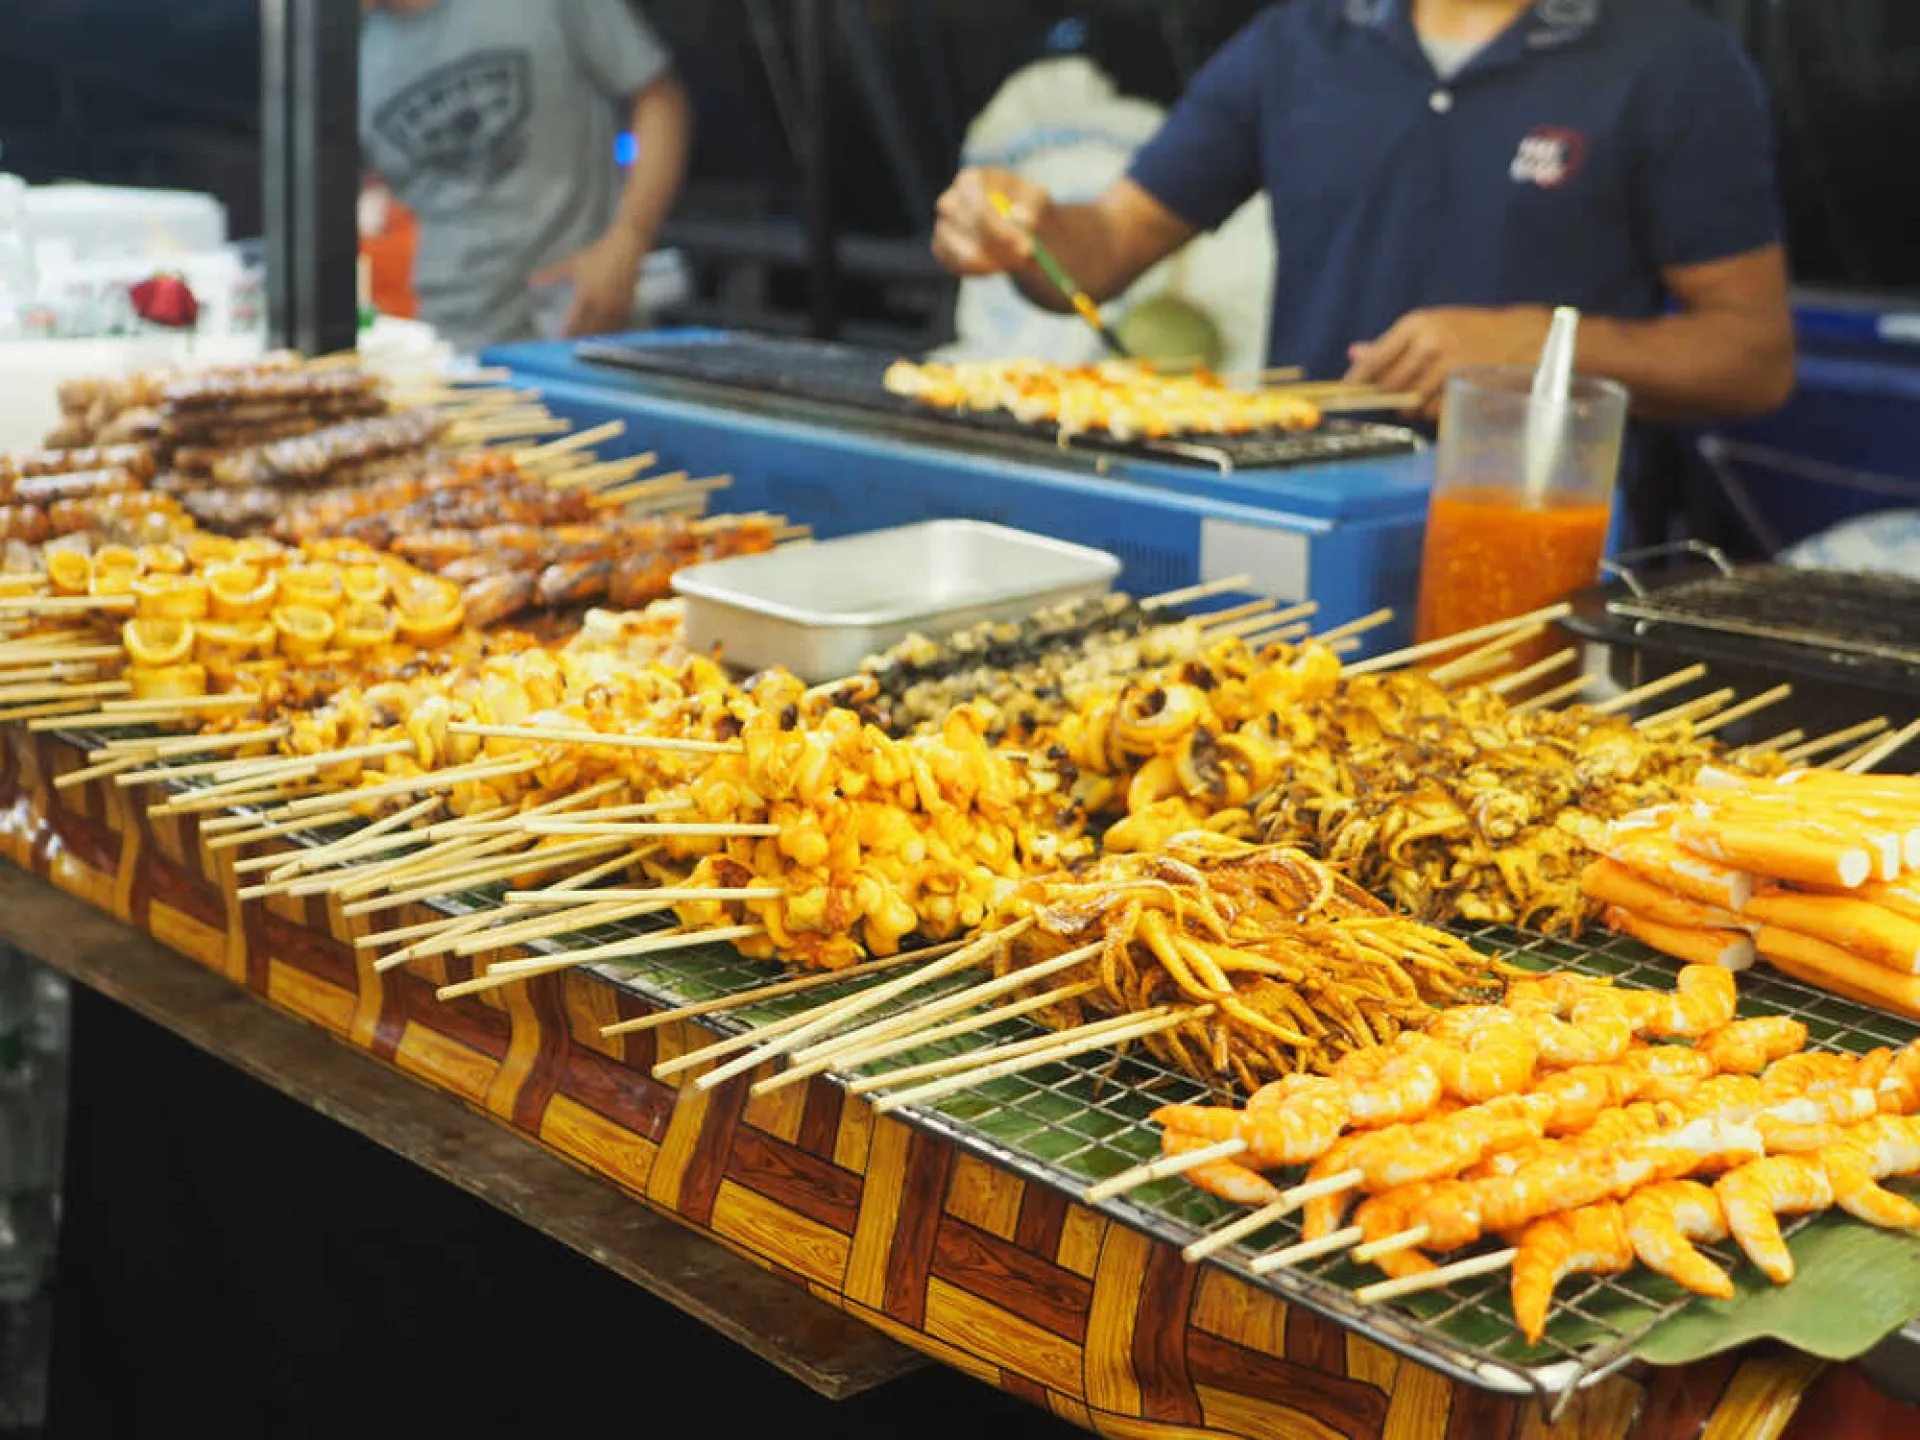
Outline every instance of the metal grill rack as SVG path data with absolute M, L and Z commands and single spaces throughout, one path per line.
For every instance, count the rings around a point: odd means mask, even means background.
M 1053 429 L 1037 429 L 1001 413 L 936 411 L 886 390 L 882 379 L 894 356 L 849 345 L 764 336 L 702 332 L 649 342 L 587 343 L 577 353 L 589 363 L 736 395 L 749 392 L 838 410 L 847 415 L 911 426 L 949 441 L 970 434 L 1032 451 L 1036 456 L 1056 457 L 1062 447 L 1106 457 L 1145 459 L 1173 465 L 1211 469 L 1222 474 L 1411 453 L 1423 446 L 1418 434 L 1403 427 L 1332 418 L 1312 432 L 1122 441 L 1098 433 L 1081 433 L 1064 443 Z
M 1539 1397 L 1556 1419 L 1577 1393 L 1627 1364 L 1636 1343 L 1693 1299 L 1677 1284 L 1639 1268 L 1622 1275 L 1577 1277 L 1558 1288 L 1544 1341 L 1529 1347 L 1512 1323 L 1503 1275 L 1472 1280 L 1385 1306 L 1360 1306 L 1352 1292 L 1378 1273 L 1336 1256 L 1260 1277 L 1248 1265 L 1257 1255 L 1300 1239 L 1299 1220 L 1291 1216 L 1212 1258 L 1255 1284 L 1461 1382 L 1508 1395 Z M 964 1150 L 1076 1198 L 1092 1183 L 1159 1155 L 1159 1133 L 1148 1116 L 1164 1103 L 1223 1103 L 1231 1098 L 1134 1051 L 1122 1056 L 1097 1052 L 984 1083 L 927 1105 L 892 1112 L 907 1123 L 944 1137 Z M 601 978 L 662 1009 L 743 993 L 786 973 L 722 943 L 588 967 Z M 1671 989 L 1674 963 L 1627 937 L 1601 934 L 1573 942 L 1497 925 L 1454 927 L 1475 948 L 1530 969 L 1571 969 L 1642 988 Z M 1808 1025 L 1811 1046 L 1854 1053 L 1920 1039 L 1920 1027 L 1758 968 L 1742 978 L 1740 1014 L 1792 1014 Z M 1101 1204 L 1115 1220 L 1180 1247 L 1243 1213 L 1175 1177 Z M 878 983 L 883 977 L 866 977 L 701 1018 L 702 1025 L 730 1036 Z M 871 1074 L 1046 1033 L 1031 1020 L 1018 1019 L 887 1058 Z M 526 947 L 548 955 L 653 933 L 671 922 L 644 916 Z M 869 1012 L 862 1020 L 879 1020 L 963 987 L 978 975 L 947 977 Z M 451 916 L 499 906 L 505 886 L 491 885 L 438 897 L 429 904 Z M 303 846 L 324 844 L 353 826 L 288 836 Z M 1701 1248 L 1729 1269 L 1745 1262 L 1724 1244 Z M 1812 1217 L 1784 1224 L 1790 1238 Z M 74 741 L 95 744 L 101 732 L 93 732 Z
M 1538 1395 L 1556 1415 L 1578 1390 L 1620 1369 L 1638 1341 L 1694 1298 L 1671 1281 L 1640 1268 L 1619 1277 L 1582 1277 L 1562 1284 L 1543 1343 L 1529 1347 L 1512 1324 L 1504 1275 L 1474 1280 L 1387 1306 L 1362 1307 L 1351 1293 L 1378 1273 L 1335 1257 L 1266 1276 L 1253 1275 L 1248 1263 L 1256 1255 L 1300 1239 L 1299 1220 L 1290 1217 L 1214 1258 L 1252 1283 L 1337 1321 L 1374 1341 L 1470 1385 L 1514 1395 Z M 1225 1097 L 1138 1053 L 1078 1057 L 980 1085 L 927 1106 L 896 1110 L 897 1116 L 1034 1181 L 1077 1197 L 1091 1184 L 1159 1154 L 1159 1133 L 1147 1117 L 1161 1104 L 1222 1101 Z M 1919 1027 L 1799 984 L 1769 970 L 1743 976 L 1741 1014 L 1791 1014 L 1807 1023 L 1812 1046 L 1857 1053 L 1920 1038 Z M 1623 936 L 1569 942 L 1496 925 L 1460 929 L 1470 944 L 1532 969 L 1573 969 L 1644 988 L 1671 989 L 1674 963 Z M 598 967 L 600 976 L 663 1008 L 765 984 L 772 969 L 720 947 Z M 1102 1205 L 1114 1218 L 1168 1243 L 1181 1247 L 1242 1212 L 1172 1178 Z M 1035 1023 L 1022 1019 L 890 1057 L 867 1074 L 1045 1033 Z M 830 987 L 703 1020 L 729 1034 L 814 1006 L 846 990 Z M 958 988 L 971 976 L 927 988 L 863 1018 L 879 1019 Z M 1736 1250 L 1704 1247 L 1729 1269 L 1745 1263 Z M 645 932 L 637 925 L 608 927 L 605 938 Z M 1783 1227 L 1789 1237 L 1808 1221 L 1804 1218 Z M 598 934 L 571 943 L 599 943 Z
M 1631 594 L 1608 601 L 1609 612 L 1622 617 L 1797 645 L 1905 665 L 1920 665 L 1920 583 L 1892 577 L 1757 564 L 1681 582 L 1650 593 Z

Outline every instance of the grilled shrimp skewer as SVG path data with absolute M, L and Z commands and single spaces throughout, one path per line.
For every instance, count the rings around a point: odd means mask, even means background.
M 1920 1207 L 1881 1187 L 1879 1180 L 1920 1171 L 1920 1121 L 1903 1117 L 1878 1117 L 1850 1130 L 1843 1141 L 1811 1155 L 1774 1155 L 1731 1171 L 1714 1184 L 1732 1234 L 1748 1257 L 1776 1284 L 1788 1283 L 1795 1273 L 1794 1261 L 1780 1232 L 1777 1216 L 1817 1212 L 1838 1206 L 1856 1218 L 1883 1228 L 1920 1229 Z

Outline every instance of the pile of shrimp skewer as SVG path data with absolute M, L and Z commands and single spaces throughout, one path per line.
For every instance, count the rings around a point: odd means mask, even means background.
M 1555 1285 L 1573 1273 L 1618 1273 L 1638 1262 L 1697 1293 L 1726 1299 L 1732 1280 L 1695 1246 L 1730 1238 L 1777 1284 L 1792 1278 L 1792 1262 L 1775 1217 L 1838 1207 L 1873 1225 L 1920 1229 L 1920 1210 L 1878 1183 L 1920 1169 L 1920 1046 L 1856 1057 L 1805 1051 L 1805 1026 L 1784 1016 L 1735 1019 L 1732 975 L 1694 965 L 1671 994 L 1626 990 L 1568 974 L 1518 980 L 1501 1006 L 1460 1007 L 1390 1045 L 1347 1058 L 1328 1077 L 1292 1077 L 1257 1091 L 1244 1109 L 1176 1106 L 1160 1110 L 1164 1151 L 1193 1183 L 1253 1211 L 1188 1250 L 1193 1259 L 1301 1209 L 1304 1241 L 1253 1262 L 1262 1271 L 1341 1250 L 1381 1268 L 1393 1283 L 1365 1288 L 1362 1299 L 1379 1299 L 1510 1263 L 1515 1317 L 1531 1343 L 1543 1335 Z M 1509 1249 L 1441 1270 L 1428 1253 L 1461 1249 L 1492 1233 L 1508 1238 Z M 1283 1191 L 1262 1171 L 1307 1164 L 1306 1182 Z

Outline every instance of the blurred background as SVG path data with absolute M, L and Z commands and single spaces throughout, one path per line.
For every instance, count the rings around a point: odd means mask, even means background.
M 952 287 L 922 261 L 932 202 L 955 167 L 967 129 L 1010 75 L 1037 58 L 1066 51 L 1088 54 L 1124 94 L 1166 104 L 1221 42 L 1262 7 L 1260 0 L 856 0 L 830 4 L 834 103 L 827 140 L 845 259 L 840 307 L 849 331 L 900 342 L 940 338 L 951 322 Z M 37 183 L 65 179 L 210 192 L 226 206 L 230 234 L 246 238 L 260 231 L 258 0 L 8 0 L 0 42 L 0 166 Z M 1920 295 L 1920 172 L 1905 161 L 1901 139 L 1920 132 L 1920 7 L 1907 0 L 1695 0 L 1739 29 L 1760 64 L 1774 95 L 1797 278 L 1805 287 L 1873 296 Z M 804 309 L 799 223 L 802 146 L 791 6 L 784 0 L 645 0 L 639 7 L 671 44 L 699 117 L 691 179 L 669 239 L 686 258 L 695 284 L 691 313 L 778 328 L 795 326 Z

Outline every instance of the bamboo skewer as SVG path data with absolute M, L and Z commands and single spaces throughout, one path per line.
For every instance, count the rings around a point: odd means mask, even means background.
M 49 683 L 30 683 L 0 687 L 0 703 L 20 703 L 88 699 L 129 694 L 132 687 L 128 681 L 104 681 L 81 684 Z
M 706 1090 L 808 1043 L 866 1012 L 956 971 L 970 968 L 1032 927 L 1032 919 L 1026 917 L 974 941 L 956 951 L 917 970 L 818 1009 L 806 1022 L 700 1077 L 695 1087 Z
M 780 825 L 769 823 L 697 822 L 601 822 L 582 820 L 542 820 L 528 823 L 525 833 L 536 836 L 594 836 L 604 838 L 711 837 L 734 838 L 777 838 L 782 832 Z
M 1170 1006 L 1162 1005 L 1140 1012 L 1108 1017 L 1064 1031 L 1057 1031 L 909 1066 L 855 1082 L 863 1095 L 883 1090 L 895 1090 L 904 1085 L 923 1088 L 920 1082 L 936 1082 L 958 1075 L 963 1075 L 1034 1055 L 1050 1054 L 1066 1043 L 1094 1040 L 1131 1030 L 1144 1021 L 1159 1021 L 1170 1013 Z
M 13 679 L 16 667 L 27 665 L 62 664 L 89 664 L 121 658 L 125 652 L 120 645 L 73 644 L 65 645 L 34 646 L 26 648 L 8 647 L 0 650 L 0 679 Z
M 1618 713 L 1696 681 L 1707 674 L 1707 665 L 1696 663 L 1596 704 L 1592 708 L 1596 714 L 1607 715 Z
M 907 1011 L 877 1020 L 857 1029 L 795 1049 L 790 1058 L 795 1065 L 824 1059 L 830 1062 L 842 1054 L 924 1028 L 977 1005 L 987 1003 L 1035 981 L 1045 979 L 1093 959 L 1101 952 L 1097 943 L 1070 951 L 1033 966 L 1021 968 L 916 1005 Z
M 1154 1160 L 1134 1166 L 1086 1187 L 1081 1198 L 1085 1203 L 1092 1205 L 1160 1180 L 1181 1175 L 1207 1164 L 1231 1158 L 1245 1152 L 1250 1147 L 1246 1140 L 1235 1137 L 1183 1153 L 1162 1155 Z
M 54 788 L 61 790 L 70 789 L 91 781 L 117 775 L 130 767 L 143 763 L 142 758 L 135 753 L 126 756 L 105 760 L 82 768 L 60 774 L 53 780 Z
M 883 1114 L 910 1105 L 928 1104 L 945 1096 L 1019 1072 L 1070 1059 L 1088 1051 L 1147 1037 L 1212 1014 L 1213 1005 L 1185 1008 L 1152 1018 L 1139 1017 L 1121 1028 L 1084 1027 L 1079 1031 L 1064 1032 L 1053 1047 L 1007 1058 L 966 1073 L 932 1081 L 907 1090 L 890 1093 L 873 1102 L 874 1114 Z M 1096 1028 L 1102 1033 L 1085 1033 Z
M 1271 599 L 1258 599 L 1191 617 L 1207 629 L 1259 615 L 1269 623 L 1277 623 L 1276 618 L 1267 614 L 1275 609 L 1277 602 Z
M 483 992 L 591 962 L 584 958 L 589 952 L 576 952 L 566 956 L 542 961 L 512 962 L 490 968 L 484 976 L 438 988 L 435 996 L 444 1001 Z M 765 933 L 760 926 L 736 926 L 684 934 L 669 934 L 624 942 L 623 958 L 630 958 Z
M 1246 590 L 1254 584 L 1254 577 L 1247 573 L 1241 573 L 1145 597 L 1139 603 L 1141 608 L 1149 610 L 1170 608 L 1222 594 Z
M 1522 615 L 1371 658 L 1347 669 L 1347 674 L 1362 674 L 1401 667 L 1500 635 L 1508 635 L 1536 622 L 1552 622 L 1570 614 L 1571 606 L 1563 602 Z
M 254 787 L 262 781 L 304 778 L 332 765 L 408 752 L 416 747 L 411 740 L 308 757 L 274 757 L 257 761 L 216 760 L 174 767 L 158 766 L 121 776 L 115 783 L 125 787 L 193 778 L 212 777 L 217 783 L 194 790 L 196 795 L 205 796 Z
M 171 758 L 177 756 L 218 752 L 244 748 L 251 744 L 269 744 L 286 737 L 290 732 L 290 726 L 277 725 L 256 730 L 209 736 L 150 738 L 111 741 L 89 758 L 104 758 L 104 754 L 126 750 L 152 751 L 154 758 Z
M 449 789 L 464 783 L 503 778 L 524 773 L 540 764 L 538 757 L 525 758 L 491 764 L 476 764 L 426 772 L 418 776 L 350 791 L 355 802 L 364 803 L 432 789 Z M 335 793 L 293 802 L 288 808 L 293 815 L 324 808 L 337 798 Z
M 1793 685 L 1783 683 L 1752 697 L 1708 718 L 1695 722 L 1694 731 L 1696 737 L 1708 735 L 1790 697 L 1793 693 Z
M 277 855 L 237 863 L 234 868 L 236 874 L 268 869 L 270 880 L 277 880 L 308 870 L 320 868 L 369 852 L 367 848 L 374 839 L 420 841 L 415 835 L 397 836 L 391 833 L 401 829 L 442 805 L 442 797 L 430 796 L 384 818 L 375 820 L 343 840 L 302 851 L 292 857 Z
M 458 834 L 434 839 L 438 826 L 427 828 L 428 848 L 410 855 L 378 859 L 355 867 L 352 871 L 336 876 L 332 892 L 344 901 L 357 900 L 379 891 L 416 883 L 420 877 L 502 854 L 515 846 L 516 840 L 510 837 L 498 843 L 480 843 Z M 497 807 L 493 813 L 503 813 L 507 807 Z
M 1640 719 L 1634 722 L 1637 730 L 1650 732 L 1671 724 L 1705 718 L 1737 697 L 1737 691 L 1730 686 L 1717 690 Z
M 781 899 L 787 894 L 783 888 L 771 886 L 729 888 L 691 886 L 689 887 L 631 888 L 584 891 L 562 891 L 555 887 L 538 890 L 509 892 L 505 898 L 506 904 L 528 908 L 563 906 L 577 906 L 583 903 L 609 901 L 628 902 L 652 899 L 664 901 L 667 905 L 704 901 L 744 901 Z
M 958 945 L 946 944 L 873 960 L 844 969 L 801 976 L 773 983 L 735 994 L 655 1012 L 602 1027 L 600 1036 L 608 1038 L 639 1032 L 720 1011 L 738 1008 L 896 969 L 904 965 L 922 963 L 952 952 Z
M 1288 1216 L 1313 1199 L 1351 1189 L 1360 1182 L 1362 1172 L 1348 1171 L 1298 1185 L 1282 1193 L 1278 1199 L 1256 1209 L 1185 1247 L 1182 1252 L 1184 1260 L 1195 1263 Z
M 90 701 L 61 701 L 36 704 L 27 704 L 0 709 L 0 721 L 26 721 L 30 731 L 37 731 L 62 728 L 72 722 L 76 724 L 85 720 Z
M 582 841 L 575 844 L 490 859 L 465 869 L 439 874 L 430 881 L 384 895 L 351 902 L 341 907 L 343 916 L 350 917 L 374 913 L 480 886 L 519 874 L 541 873 L 563 864 L 597 855 L 604 856 L 610 842 Z
M 493 929 L 483 929 L 419 948 L 419 959 L 439 952 L 469 958 L 488 952 L 517 947 L 649 915 L 660 914 L 672 907 L 666 902 L 639 902 L 623 904 L 606 903 L 581 905 L 568 912 L 536 914 L 507 905 L 493 912 L 495 918 L 519 914 L 529 917 Z
M 1359 1263 L 1371 1263 L 1379 1258 L 1417 1248 L 1431 1237 L 1430 1226 L 1420 1224 L 1357 1246 L 1352 1252 L 1352 1258 Z
M 1305 634 L 1310 627 L 1311 618 L 1319 612 L 1319 602 L 1307 601 L 1262 617 L 1260 624 L 1236 627 L 1231 631 L 1250 646 Z M 1209 639 L 1215 638 L 1210 628 L 1206 633 Z M 1206 617 L 1201 617 L 1204 629 Z
M 606 746 L 618 748 L 651 749 L 698 754 L 744 754 L 744 746 L 737 742 L 707 741 L 677 737 L 595 732 L 590 730 L 574 730 L 563 727 L 491 725 L 468 722 L 453 722 L 446 727 L 450 735 Z
M 889 1017 L 854 1031 L 793 1051 L 787 1070 L 757 1083 L 752 1089 L 755 1094 L 768 1093 L 829 1069 L 846 1068 L 852 1063 L 848 1057 L 879 1043 L 919 1034 L 947 1018 L 1095 958 L 1102 948 L 1097 943 L 936 999 L 900 1015 Z
M 1482 675 L 1511 662 L 1514 657 L 1513 647 L 1530 641 L 1545 633 L 1548 624 L 1543 621 L 1536 621 L 1517 630 L 1499 635 L 1470 651 L 1429 671 L 1428 678 L 1445 687 Z
M 625 433 L 626 427 L 624 420 L 615 419 L 594 427 L 573 433 L 551 443 L 517 451 L 513 457 L 515 463 L 523 467 L 591 448 L 608 440 L 617 438 Z
M 219 777 L 241 779 L 309 767 L 317 770 L 415 752 L 419 748 L 413 739 L 373 743 L 310 754 L 298 754 L 281 758 L 269 757 L 223 761 Z
M 800 1011 L 742 1033 L 719 1040 L 695 1050 L 656 1064 L 650 1073 L 657 1079 L 664 1079 L 791 1033 L 809 1022 L 812 1017 L 808 1011 Z
M 1782 752 L 1782 758 L 1790 762 L 1802 762 L 1881 733 L 1889 728 L 1890 722 L 1885 716 L 1881 716 L 1805 742 Z
M 531 838 L 516 829 L 505 834 L 480 836 L 492 823 L 513 813 L 508 806 L 500 806 L 428 828 L 426 835 L 432 843 L 426 851 L 373 865 L 342 879 L 333 891 L 343 900 L 354 900 L 401 883 L 412 884 L 427 872 L 439 873 L 468 861 L 499 855 Z M 517 813 L 520 820 L 588 806 L 601 797 L 623 787 L 624 781 L 614 778 Z
M 144 700 L 140 699 L 108 701 L 101 707 L 103 711 L 116 714 L 128 714 L 150 710 L 163 710 L 187 713 L 257 706 L 261 698 L 253 692 L 228 693 L 199 695 L 157 700 Z
M 1312 1241 L 1305 1241 L 1257 1257 L 1249 1263 L 1249 1270 L 1256 1275 L 1264 1275 L 1347 1249 L 1364 1239 L 1364 1231 L 1358 1226 L 1349 1226 Z
M 1510 1267 L 1519 1253 L 1517 1249 L 1511 1248 L 1460 1261 L 1422 1273 L 1378 1282 L 1354 1290 L 1354 1300 L 1363 1305 L 1370 1305 L 1435 1288 L 1442 1288 L 1455 1282 L 1491 1273 Z
M 1297 643 L 1305 640 L 1311 627 L 1310 622 L 1302 621 L 1271 629 L 1261 628 L 1245 632 L 1239 637 L 1249 648 L 1259 650 L 1271 645 Z M 1339 641 L 1335 645 L 1357 644 L 1357 641 Z
M 687 948 L 701 944 L 729 942 L 738 939 L 755 937 L 765 933 L 764 927 L 752 923 L 704 929 L 690 932 L 677 932 L 626 939 L 571 952 L 561 960 L 550 963 L 542 961 L 509 961 L 491 967 L 489 974 L 499 973 L 508 977 L 530 973 L 544 973 L 546 969 L 632 959 L 663 949 Z M 667 945 L 658 943 L 669 936 L 678 939 L 682 943 Z
M 1396 393 L 1373 393 L 1329 396 L 1316 402 L 1316 407 L 1325 414 L 1366 413 L 1416 409 L 1424 403 L 1425 397 L 1418 392 L 1400 392 Z
M 1205 637 L 1212 642 L 1228 638 L 1244 638 L 1268 631 L 1288 623 L 1280 619 L 1278 615 L 1259 615 L 1249 618 L 1204 628 Z
M 357 949 L 371 948 L 401 940 L 408 942 L 404 947 L 376 960 L 373 967 L 376 973 L 385 973 L 415 960 L 450 952 L 459 941 L 492 924 L 504 914 L 518 914 L 514 907 L 508 906 L 500 910 L 483 911 L 361 937 L 355 943 Z M 629 863 L 627 857 L 620 856 L 571 876 L 560 884 L 584 887 Z
M 60 693 L 68 693 L 73 685 L 92 681 L 97 677 L 98 667 L 92 663 L 70 662 L 49 662 L 34 668 L 15 668 L 0 670 L 0 700 L 12 700 L 38 697 L 15 693 L 24 687 L 57 685 Z M 127 682 L 101 682 L 123 684 Z M 127 693 L 123 690 L 114 693 Z
M 202 822 L 199 828 L 208 849 L 214 851 L 236 848 L 261 840 L 321 828 L 355 818 L 357 813 L 348 806 L 335 811 L 326 812 L 298 821 L 275 823 L 255 824 L 252 816 L 221 817 Z M 233 828 L 244 824 L 250 828 Z
M 1568 666 L 1579 662 L 1582 652 L 1578 647 L 1568 647 L 1555 654 L 1522 669 L 1500 677 L 1486 685 L 1489 692 L 1504 697 Z
M 1601 676 L 1589 673 L 1541 694 L 1516 703 L 1510 707 L 1513 713 L 1523 714 L 1554 707 L 1577 698 L 1586 691 L 1599 683 Z
M 452 941 L 492 924 L 496 912 L 476 912 L 463 915 L 446 917 L 412 926 L 356 938 L 356 948 L 373 948 L 380 944 L 400 940 L 408 941 L 404 947 L 374 960 L 372 967 L 376 974 L 385 974 L 429 953 L 415 944 L 437 940 Z
M 1052 1005 L 1077 999 L 1098 989 L 1099 981 L 1081 981 L 1065 985 L 972 1015 L 962 1017 L 924 1030 L 916 1031 L 836 1056 L 832 1068 L 843 1071 L 850 1071 L 898 1054 L 1026 1016 Z M 891 1076 L 861 1078 L 848 1087 L 852 1092 L 864 1094 L 870 1089 L 883 1088 Z M 763 1093 L 760 1087 L 770 1082 L 759 1082 L 752 1093 Z M 789 1071 L 773 1078 L 783 1080 Z
M 1351 636 L 1357 636 L 1391 623 L 1395 617 L 1393 608 L 1385 607 L 1312 636 L 1313 642 L 1329 645 Z
M 0 613 L 19 613 L 29 615 L 83 613 L 96 610 L 124 612 L 133 610 L 137 602 L 134 595 L 103 595 L 57 596 L 36 595 L 0 596 Z
M 201 814 L 210 811 L 239 807 L 267 805 L 287 801 L 290 794 L 286 784 L 277 784 L 266 788 L 241 792 L 226 792 L 210 795 L 200 792 L 194 792 L 171 801 L 148 807 L 149 817 L 162 818 Z M 291 792 L 295 799 L 304 798 L 310 791 Z
M 1803 729 L 1795 728 L 1729 751 L 1729 758 L 1739 760 L 1772 753 L 1778 753 L 1804 739 L 1806 734 Z
M 1849 762 L 1839 767 L 1851 773 L 1860 774 L 1868 773 L 1920 736 L 1920 718 L 1893 734 L 1872 742 L 1865 752 L 1848 758 Z

